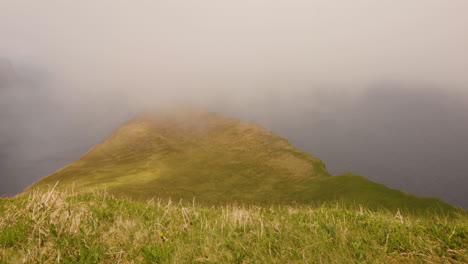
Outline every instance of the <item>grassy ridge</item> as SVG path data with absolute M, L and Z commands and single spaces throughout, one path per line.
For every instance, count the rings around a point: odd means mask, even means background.
M 341 175 L 315 179 L 279 179 L 273 184 L 268 184 L 256 190 L 249 189 L 250 185 L 230 185 L 224 182 L 217 183 L 216 188 L 201 191 L 195 181 L 192 185 L 184 185 L 183 183 L 169 180 L 159 182 L 164 186 L 176 186 L 183 189 L 174 189 L 173 193 L 164 192 L 158 197 L 169 197 L 175 200 L 191 201 L 195 199 L 197 203 L 208 206 L 228 204 L 236 202 L 264 205 L 276 204 L 283 205 L 303 204 L 318 205 L 325 203 L 338 203 L 343 207 L 354 209 L 364 206 L 368 209 L 376 211 L 384 209 L 394 212 L 400 211 L 406 214 L 436 214 L 448 216 L 464 212 L 462 208 L 457 208 L 436 198 L 423 198 L 390 188 L 384 185 L 375 183 L 361 176 L 349 173 Z M 131 193 L 143 192 L 144 196 L 132 195 L 127 197 L 143 200 L 150 198 L 155 198 L 159 196 L 148 197 L 147 193 L 151 193 L 153 186 L 136 186 L 134 191 L 130 185 L 122 189 L 116 188 L 109 190 L 109 193 L 118 197 L 124 197 Z
M 260 206 L 236 204 L 210 207 L 166 201 L 134 202 L 124 199 L 115 199 L 106 194 L 77 194 L 50 191 L 46 192 L 33 192 L 26 196 L 4 199 L 0 199 L 0 263 L 245 263 L 466 263 L 468 243 L 468 216 L 461 214 L 454 218 L 447 218 L 435 215 L 417 216 L 391 212 L 383 209 L 371 211 L 366 209 L 350 210 L 335 204 L 327 204 L 317 207 L 301 205 L 290 206 L 280 205 Z
M 54 185 L 59 180 L 62 186 L 73 185 L 83 191 L 99 188 L 121 192 L 126 189 L 125 195 L 148 198 L 158 195 L 177 198 L 188 197 L 192 198 L 194 192 L 198 194 L 206 194 L 216 191 L 229 194 L 227 188 L 235 189 L 241 185 L 244 190 L 242 194 L 250 193 L 275 184 L 285 179 L 299 179 L 329 176 L 322 162 L 318 159 L 293 147 L 285 140 L 258 126 L 204 111 L 193 111 L 191 112 L 160 114 L 143 114 L 125 124 L 106 139 L 75 162 L 37 182 L 28 189 L 41 188 L 47 189 L 47 185 Z
M 237 202 L 287 204 L 300 203 L 307 204 L 325 202 L 339 202 L 343 205 L 363 205 L 370 209 L 384 208 L 419 213 L 431 210 L 444 214 L 456 213 L 458 209 L 437 199 L 420 198 L 372 182 L 362 177 L 350 174 L 331 177 L 321 160 L 292 146 L 284 139 L 258 126 L 198 109 L 177 111 L 144 113 L 125 124 L 75 162 L 37 182 L 27 189 L 26 193 L 36 189 L 46 190 L 60 181 L 59 188 L 69 188 L 73 185 L 76 190 L 84 193 L 99 189 L 116 196 L 145 200 L 157 197 L 169 199 L 190 201 L 195 197 L 199 203 L 207 205 Z

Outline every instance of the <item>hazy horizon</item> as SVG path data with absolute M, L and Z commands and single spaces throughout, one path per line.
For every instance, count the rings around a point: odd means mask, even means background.
M 221 0 L 191 1 L 55 1 L 2 0 L 0 4 L 0 58 L 8 58 L 23 83 L 14 86 L 0 87 L 0 195 L 15 194 L 34 181 L 71 162 L 132 116 L 145 108 L 182 101 L 191 102 L 230 116 L 259 124 L 288 139 L 297 147 L 322 159 L 333 175 L 350 171 L 386 185 L 424 196 L 435 196 L 457 205 L 468 207 L 468 164 L 465 160 L 468 153 L 468 48 L 468 1 L 416 0 L 301 1 L 297 0 L 227 1 Z

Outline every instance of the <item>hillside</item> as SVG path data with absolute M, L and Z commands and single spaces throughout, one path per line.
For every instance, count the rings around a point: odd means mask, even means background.
M 288 141 L 259 126 L 194 107 L 167 109 L 142 113 L 113 132 L 109 137 L 86 153 L 76 161 L 30 186 L 25 192 L 37 189 L 47 189 L 59 182 L 58 188 L 86 192 L 105 189 L 110 194 L 138 199 L 164 198 L 190 200 L 194 198 L 200 203 L 211 204 L 221 204 L 234 201 L 260 203 L 316 203 L 337 201 L 354 206 L 362 205 L 371 208 L 384 208 L 414 211 L 443 211 L 447 213 L 458 210 L 448 204 L 436 199 L 421 198 L 374 183 L 362 177 L 350 174 L 331 177 L 320 160 L 290 145 Z
M 385 210 L 370 211 L 365 209 L 349 210 L 338 205 L 324 204 L 318 208 L 305 205 L 272 205 L 264 206 L 233 204 L 221 206 L 207 207 L 192 203 L 182 204 L 158 200 L 147 202 L 134 202 L 124 199 L 115 199 L 105 194 L 76 194 L 52 191 L 48 192 L 33 192 L 26 196 L 0 200 L 0 263 L 207 263 L 390 263 L 468 263 L 468 217 L 460 214 L 456 219 L 434 215 L 418 216 L 395 213 Z

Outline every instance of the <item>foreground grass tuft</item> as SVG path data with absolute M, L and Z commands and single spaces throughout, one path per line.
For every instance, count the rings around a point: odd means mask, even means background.
M 377 212 L 364 209 L 352 210 L 335 205 L 311 206 L 262 206 L 235 204 L 212 207 L 163 201 L 135 202 L 123 199 L 116 199 L 106 194 L 78 194 L 50 191 L 45 193 L 35 192 L 25 196 L 0 200 L 0 263 L 464 263 L 468 262 L 468 218 L 465 214 L 454 218 L 446 218 L 439 216 L 427 216 L 419 217 L 382 210 Z

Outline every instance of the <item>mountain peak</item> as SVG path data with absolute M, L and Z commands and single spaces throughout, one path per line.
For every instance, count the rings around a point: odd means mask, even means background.
M 139 199 L 148 199 L 153 197 L 191 200 L 195 197 L 198 201 L 211 204 L 231 201 L 273 203 L 311 203 L 327 201 L 338 201 L 354 205 L 361 204 L 377 208 L 421 210 L 436 209 L 451 211 L 453 207 L 438 200 L 421 198 L 371 182 L 364 177 L 348 174 L 337 176 L 330 176 L 321 160 L 290 145 L 287 140 L 257 125 L 221 115 L 196 106 L 184 106 L 145 111 L 115 130 L 109 137 L 86 153 L 76 161 L 33 184 L 25 192 L 37 189 L 45 189 L 59 182 L 59 188 L 69 188 L 73 185 L 75 190 L 85 192 L 104 189 L 111 194 Z
M 138 190 L 137 194 L 149 197 L 165 193 L 174 198 L 182 198 L 199 192 L 195 190 L 181 193 L 180 188 L 190 190 L 194 185 L 194 181 L 210 183 L 202 188 L 206 192 L 224 192 L 226 188 L 236 190 L 238 184 L 243 185 L 247 184 L 252 191 L 257 187 L 261 189 L 264 182 L 280 182 L 290 179 L 302 179 L 329 176 L 323 163 L 318 159 L 291 146 L 288 141 L 257 125 L 221 115 L 195 106 L 182 106 L 146 111 L 139 114 L 116 130 L 105 140 L 93 148 L 75 162 L 36 183 L 31 188 L 58 181 L 73 184 L 84 189 L 105 188 L 110 191 L 133 193 L 129 190 Z M 145 189 L 145 193 L 141 194 L 141 188 Z M 153 189 L 146 188 L 154 185 Z
M 174 136 L 190 138 L 197 137 L 204 137 L 219 133 L 224 133 L 222 130 L 237 129 L 240 134 L 256 133 L 271 136 L 276 136 L 270 131 L 257 125 L 232 118 L 216 113 L 195 105 L 185 105 L 172 106 L 148 110 L 140 113 L 136 117 L 124 124 L 123 129 L 119 129 L 115 132 L 121 132 L 126 129 L 137 130 L 141 132 L 145 130 L 160 134 L 171 134 L 167 136 Z

